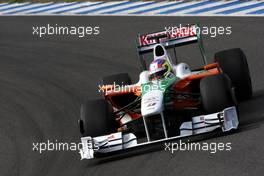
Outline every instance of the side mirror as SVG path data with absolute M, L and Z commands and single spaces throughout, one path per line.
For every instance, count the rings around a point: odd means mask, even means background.
M 149 77 L 149 71 L 144 71 L 142 72 L 141 72 L 140 76 L 139 80 L 140 78 L 140 83 L 143 84 L 149 83 L 150 82 Z
M 79 129 L 81 134 L 84 134 L 84 129 L 83 122 L 80 118 L 78 121 L 78 123 Z

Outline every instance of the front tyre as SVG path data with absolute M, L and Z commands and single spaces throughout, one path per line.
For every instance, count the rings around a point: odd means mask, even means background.
M 228 75 L 232 82 L 232 85 L 235 89 L 235 94 L 237 99 L 240 100 L 246 100 L 252 97 L 252 87 L 250 74 L 246 57 L 243 51 L 239 48 L 234 48 L 236 49 L 232 49 L 221 51 L 215 54 L 215 62 L 217 62 L 224 73 Z
M 113 111 L 108 102 L 102 99 L 99 99 L 95 100 L 90 100 L 81 106 L 81 115 L 79 121 L 78 120 L 80 132 L 83 136 L 89 136 L 94 137 L 104 135 L 106 135 L 110 133 L 115 132 L 116 126 L 116 122 L 114 118 Z
M 204 110 L 208 113 L 214 113 L 219 112 L 226 108 L 237 105 L 236 104 L 236 102 L 235 97 L 231 88 L 231 84 L 229 79 L 226 75 L 222 74 L 218 74 L 220 75 L 215 75 L 203 78 L 200 82 L 200 90 L 202 103 Z

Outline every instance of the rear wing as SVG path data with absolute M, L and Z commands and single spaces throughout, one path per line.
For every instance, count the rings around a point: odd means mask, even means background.
M 141 34 L 138 35 L 137 46 L 139 56 L 143 65 L 143 69 L 146 70 L 146 64 L 143 55 L 147 53 L 149 53 L 153 51 L 155 45 L 158 43 L 162 44 L 165 48 L 166 49 L 174 48 L 174 50 L 174 51 L 176 55 L 176 51 L 175 49 L 177 46 L 186 45 L 192 43 L 198 43 L 203 58 L 204 64 L 207 64 L 204 48 L 202 43 L 201 36 L 199 31 L 199 27 L 196 23 L 192 25 L 171 28 L 163 31 L 152 33 L 140 35 Z

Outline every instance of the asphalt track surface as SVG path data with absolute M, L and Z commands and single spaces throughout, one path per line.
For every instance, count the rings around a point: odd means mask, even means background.
M 17 175 L 22 176 L 51 175 L 71 176 L 96 175 L 120 175 L 124 176 L 137 175 L 211 175 L 217 176 L 230 175 L 263 175 L 264 169 L 264 107 L 264 71 L 263 50 L 264 18 L 202 17 L 197 18 L 189 17 L 0 17 L 0 137 L 1 141 L 0 150 L 0 176 L 12 176 Z M 213 58 L 213 54 L 219 50 L 237 47 L 242 48 L 247 55 L 253 83 L 254 95 L 252 100 L 240 104 L 241 118 L 241 130 L 235 134 L 211 139 L 206 142 L 232 142 L 232 151 L 220 151 L 216 153 L 192 151 L 185 152 L 179 151 L 173 154 L 163 151 L 159 151 L 107 162 L 89 161 L 80 161 L 79 153 L 70 151 L 48 151 L 40 154 L 36 151 L 32 151 L 32 142 L 50 141 L 79 142 L 79 134 L 77 126 L 80 104 L 88 98 L 101 96 L 97 90 L 98 81 L 103 76 L 120 72 L 129 72 L 136 81 L 140 70 L 134 43 L 137 32 L 149 32 L 180 23 L 195 23 L 196 21 L 205 26 L 232 26 L 232 34 L 228 36 L 220 36 L 213 38 L 205 35 L 204 39 L 205 47 L 209 58 Z M 32 35 L 32 26 L 44 25 L 48 23 L 52 24 L 80 26 L 87 25 L 100 26 L 100 35 L 81 38 L 74 36 L 51 36 L 40 38 Z M 189 63 L 194 66 L 199 65 L 198 52 L 184 47 L 183 52 Z

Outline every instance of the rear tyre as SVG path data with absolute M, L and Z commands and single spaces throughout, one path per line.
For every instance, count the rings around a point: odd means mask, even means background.
M 102 99 L 97 99 L 99 100 L 90 100 L 81 106 L 81 116 L 78 122 L 79 124 L 80 133 L 84 136 L 89 136 L 94 137 L 108 134 L 114 132 L 117 126 L 114 117 L 112 109 L 107 101 L 106 101 Z
M 219 63 L 220 67 L 224 73 L 228 75 L 232 82 L 232 85 L 235 89 L 235 94 L 237 99 L 240 100 L 244 100 L 248 99 L 252 97 L 252 87 L 250 74 L 246 57 L 243 51 L 239 48 L 234 48 L 236 49 L 232 49 L 221 51 L 215 54 L 215 61 Z
M 235 106 L 236 104 L 235 95 L 234 97 L 233 92 L 231 88 L 231 84 L 230 80 L 227 76 L 223 74 L 218 74 L 220 75 L 215 75 L 203 78 L 200 83 L 200 90 L 203 108 L 208 113 L 213 113 L 221 111 L 226 108 L 228 107 Z
M 120 86 L 123 85 L 128 85 L 132 83 L 130 76 L 129 77 L 128 73 L 121 73 L 119 74 L 111 75 L 103 78 L 102 81 L 103 85 L 113 85 L 115 82 L 115 84 Z

